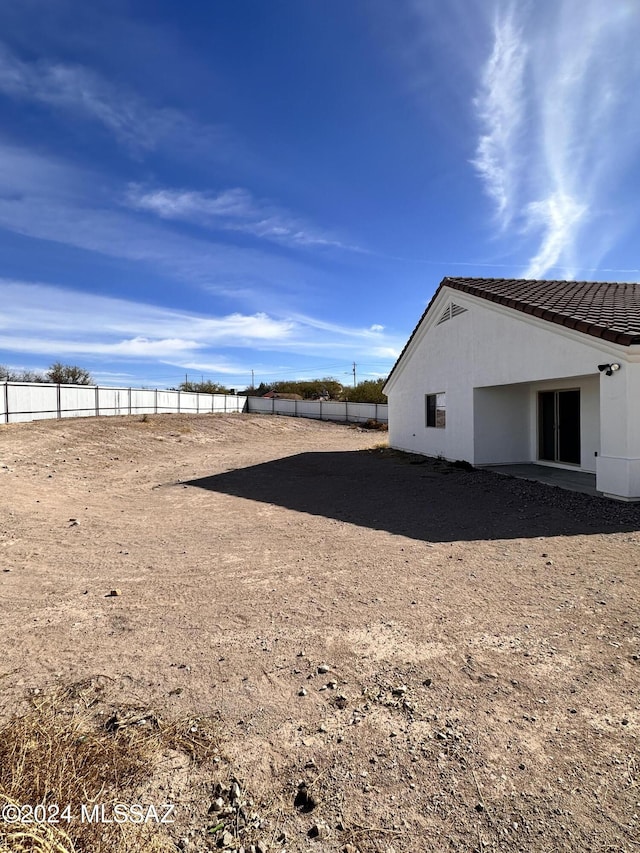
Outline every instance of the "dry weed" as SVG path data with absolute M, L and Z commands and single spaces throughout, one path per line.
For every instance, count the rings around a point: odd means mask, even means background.
M 5 820 L 0 822 L 0 853 L 126 853 L 157 853 L 176 849 L 166 827 L 153 821 L 149 823 L 102 821 L 102 815 L 112 819 L 114 805 L 138 802 L 136 791 L 151 780 L 160 760 L 169 753 L 182 753 L 199 763 L 217 754 L 218 738 L 216 721 L 208 719 L 187 719 L 166 723 L 147 708 L 129 707 L 112 714 L 96 713 L 96 705 L 102 701 L 100 688 L 90 681 L 44 694 L 32 692 L 28 709 L 12 717 L 0 727 L 0 804 Z

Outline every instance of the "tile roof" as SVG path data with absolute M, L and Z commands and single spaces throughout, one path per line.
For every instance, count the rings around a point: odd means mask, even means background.
M 443 287 L 448 287 L 578 331 L 598 338 L 625 346 L 640 345 L 640 283 L 555 281 L 518 279 L 497 279 L 445 277 L 428 305 L 389 375 L 391 376 L 402 359 L 410 343 Z
M 441 284 L 512 308 L 519 311 L 613 342 L 627 346 L 640 343 L 640 284 L 627 283 L 549 281 L 505 279 L 445 278 Z

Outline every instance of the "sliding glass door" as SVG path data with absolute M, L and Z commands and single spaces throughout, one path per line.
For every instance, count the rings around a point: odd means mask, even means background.
M 575 464 L 581 463 L 580 427 L 580 390 L 560 390 L 538 392 L 538 460 Z

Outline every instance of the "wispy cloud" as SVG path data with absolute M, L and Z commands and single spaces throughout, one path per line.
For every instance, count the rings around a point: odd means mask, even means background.
M 374 324 L 367 328 L 356 328 L 343 325 L 338 323 L 326 321 L 303 314 L 293 314 L 293 319 L 301 325 L 324 332 L 331 333 L 334 337 L 338 337 L 344 336 L 352 339 L 356 337 L 364 340 L 379 341 L 384 330 L 384 326 L 378 324 Z
M 113 84 L 91 69 L 84 66 L 43 59 L 36 61 L 26 61 L 20 58 L 5 45 L 0 42 L 0 93 L 17 100 L 41 104 L 55 111 L 99 123 L 123 145 L 135 152 L 153 149 L 160 143 L 174 138 L 177 134 L 186 139 L 198 140 L 205 136 L 220 142 L 228 133 L 227 129 L 197 126 L 189 116 L 177 109 L 155 106 L 127 88 Z
M 513 207 L 518 175 L 517 149 L 524 111 L 524 76 L 528 52 L 521 29 L 516 23 L 514 10 L 510 9 L 504 15 L 498 16 L 494 26 L 494 45 L 492 53 L 483 71 L 480 93 L 475 100 L 475 105 L 485 132 L 480 137 L 474 163 L 496 205 L 498 220 L 504 229 L 509 223 L 513 214 Z
M 557 265 L 561 258 L 568 266 L 567 270 L 572 278 L 581 266 L 575 254 L 581 227 L 588 215 L 588 207 L 586 203 L 578 201 L 570 195 L 565 195 L 562 191 L 558 191 L 542 201 L 532 202 L 527 206 L 528 228 L 542 233 L 539 249 L 531 260 L 525 273 L 525 277 L 538 278 Z
M 155 217 L 145 220 L 115 204 L 126 189 L 110 189 L 102 176 L 55 159 L 4 144 L 0 141 L 0 228 L 32 238 L 50 241 L 142 265 L 149 270 L 258 307 L 266 303 L 272 305 L 285 295 L 304 290 L 315 277 L 313 272 L 301 262 L 270 250 L 268 243 L 261 248 L 233 245 L 233 241 L 215 240 L 210 235 L 186 234 Z
M 204 365 L 216 365 L 216 372 L 237 373 L 244 369 L 228 353 L 251 349 L 258 352 L 293 352 L 307 355 L 345 351 L 351 357 L 373 356 L 392 358 L 400 344 L 376 330 L 328 324 L 311 317 L 234 313 L 222 316 L 197 314 L 128 300 L 85 293 L 45 284 L 0 279 L 0 351 L 35 354 L 56 358 L 83 356 L 114 361 L 161 361 L 182 367 L 205 370 Z
M 600 0 L 547 0 L 534 4 L 497 3 L 493 28 L 493 49 L 482 70 L 475 108 L 481 127 L 474 164 L 494 204 L 501 229 L 536 242 L 523 275 L 539 278 L 557 266 L 567 267 L 571 277 L 587 267 L 595 267 L 620 231 L 620 222 L 611 223 L 604 211 L 611 208 L 613 192 L 637 151 L 637 116 L 640 105 L 640 64 L 637 46 L 640 36 L 640 12 L 631 0 L 603 4 Z
M 357 247 L 349 244 L 269 202 L 257 199 L 245 188 L 231 188 L 215 193 L 174 189 L 148 189 L 138 184 L 131 184 L 125 198 L 126 204 L 134 209 L 149 212 L 167 220 L 181 220 L 202 226 L 247 233 L 259 238 L 296 248 L 336 248 L 363 251 Z
M 62 338 L 76 352 L 83 351 L 100 353 L 108 351 L 123 354 L 149 354 L 153 356 L 217 346 L 252 346 L 289 337 L 294 327 L 293 321 L 272 318 L 263 313 L 248 315 L 234 313 L 224 316 L 205 316 L 112 297 L 106 297 L 43 284 L 19 282 L 0 279 L 3 307 L 0 311 L 0 332 L 15 334 L 14 348 L 23 348 L 19 341 L 29 335 L 52 339 Z M 29 340 L 24 345 L 25 351 L 33 350 L 36 342 Z
M 103 175 L 32 151 L 5 144 L 0 140 L 0 228 L 31 238 L 54 242 L 134 264 L 144 274 L 154 273 L 210 292 L 251 310 L 272 309 L 322 287 L 323 273 L 313 268 L 307 255 L 295 257 L 277 250 L 273 242 L 292 244 L 294 231 L 286 238 L 265 240 L 251 246 L 243 245 L 234 236 L 233 224 L 251 224 L 258 221 L 259 206 L 248 192 L 231 190 L 214 198 L 195 193 L 195 198 L 181 201 L 176 195 L 167 197 L 179 208 L 181 202 L 189 212 L 184 215 L 197 217 L 193 209 L 201 202 L 207 210 L 203 217 L 215 218 L 209 207 L 218 211 L 222 223 L 215 234 L 197 230 L 187 233 L 173 224 L 180 216 L 171 217 L 165 207 L 166 199 L 155 199 L 160 208 L 147 218 L 121 205 L 128 188 L 105 181 Z M 315 233 L 308 228 L 307 236 Z

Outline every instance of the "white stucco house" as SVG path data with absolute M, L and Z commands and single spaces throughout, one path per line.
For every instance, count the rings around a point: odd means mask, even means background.
M 595 473 L 597 489 L 610 497 L 640 501 L 640 284 L 464 278 L 446 278 L 442 281 L 393 368 L 384 388 L 389 404 L 389 437 L 391 447 L 450 460 L 464 460 L 475 466 L 532 463 Z

